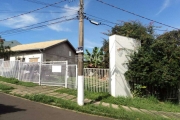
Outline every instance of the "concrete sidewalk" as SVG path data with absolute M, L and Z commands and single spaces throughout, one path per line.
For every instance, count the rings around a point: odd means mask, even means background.
M 23 96 L 27 94 L 44 94 L 48 96 L 52 96 L 58 98 L 60 98 L 77 102 L 77 97 L 75 96 L 64 93 L 60 94 L 62 93 L 54 92 L 57 90 L 62 89 L 62 87 L 52 86 L 40 86 L 30 87 L 26 87 L 18 85 L 14 85 L 14 84 L 7 83 L 0 81 L 0 83 L 6 85 L 14 87 L 15 89 L 12 90 L 11 94 L 18 94 L 22 96 Z M 102 102 L 98 101 L 94 102 L 93 101 L 89 99 L 85 99 L 84 102 L 86 103 L 90 103 L 96 105 L 101 105 L 106 107 L 110 107 L 116 109 L 123 109 L 129 111 L 135 111 L 137 112 L 149 114 L 155 116 L 153 115 L 161 116 L 165 118 L 174 119 L 180 120 L 180 113 L 169 112 L 157 111 L 141 109 L 133 108 L 135 107 L 122 106 L 122 105 L 120 106 L 113 104 Z

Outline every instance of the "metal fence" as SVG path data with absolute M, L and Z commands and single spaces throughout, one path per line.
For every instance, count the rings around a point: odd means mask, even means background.
M 68 61 L 61 61 L 41 62 L 43 63 L 37 62 L 21 62 L 17 60 L 18 61 L 5 61 L 1 59 L 0 60 L 0 76 L 6 77 L 9 78 L 15 78 L 21 81 L 37 83 L 40 85 L 58 86 L 62 86 L 67 88 L 76 89 L 77 89 L 77 66 L 76 64 L 68 65 Z M 89 68 L 84 68 L 84 89 L 89 91 L 96 92 L 109 92 L 109 69 Z
M 109 69 L 105 69 L 93 68 L 84 68 L 84 86 L 85 90 L 91 91 L 94 92 L 109 92 Z
M 21 81 L 37 83 L 39 83 L 39 85 L 60 86 L 68 87 L 67 83 L 68 67 L 67 61 L 62 61 L 44 62 L 43 63 L 37 62 L 20 62 L 19 60 L 15 61 L 5 61 L 1 59 L 0 60 L 0 75 L 4 77 L 11 78 L 15 78 Z M 78 76 L 73 76 L 76 77 Z
M 18 79 L 19 77 L 19 75 L 17 71 L 19 71 L 19 69 L 20 65 L 19 67 L 20 61 L 3 61 L 1 69 L 1 75 L 8 78 L 14 78 Z
M 68 66 L 68 76 L 67 83 L 67 87 L 73 89 L 77 89 L 77 65 L 75 64 L 71 64 L 69 65 Z
M 40 71 L 40 65 L 42 65 L 38 62 L 32 62 L 28 63 L 24 62 L 20 62 L 20 67 L 19 71 L 16 72 L 19 74 L 19 78 L 17 78 L 21 81 L 29 82 L 38 83 L 39 83 L 40 79 L 40 73 L 39 75 Z
M 1 77 L 3 72 L 2 71 L 3 67 L 3 63 L 4 59 L 0 59 L 0 75 Z

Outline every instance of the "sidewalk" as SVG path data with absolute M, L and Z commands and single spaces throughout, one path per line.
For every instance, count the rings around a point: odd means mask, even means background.
M 55 92 L 57 90 L 62 89 L 62 87 L 48 86 L 42 86 L 30 87 L 26 87 L 18 85 L 14 85 L 14 84 L 7 83 L 0 81 L 0 83 L 10 86 L 14 87 L 15 89 L 12 90 L 11 94 L 18 94 L 23 96 L 27 94 L 44 94 L 48 96 L 52 96 L 58 98 L 60 98 L 77 102 L 77 100 L 76 96 L 71 95 L 64 93 L 63 94 Z M 142 109 L 138 109 L 133 107 L 123 106 L 122 105 L 120 106 L 113 104 L 102 102 L 98 102 L 100 101 L 93 102 L 93 101 L 89 99 L 85 99 L 84 102 L 86 103 L 90 103 L 96 105 L 101 105 L 106 107 L 110 107 L 116 109 L 124 109 L 128 111 L 135 111 L 143 113 L 150 114 L 154 116 L 155 115 L 159 115 L 165 118 L 174 119 L 180 120 L 180 113 L 167 112 L 159 111 L 148 110 Z

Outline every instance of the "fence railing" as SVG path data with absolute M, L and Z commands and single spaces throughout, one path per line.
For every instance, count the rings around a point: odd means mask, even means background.
M 96 92 L 109 92 L 109 69 L 92 68 L 91 68 L 84 68 L 84 89 L 89 91 Z
M 18 61 L 5 61 L 1 59 L 0 60 L 0 76 L 6 77 L 9 78 L 15 78 L 21 81 L 37 83 L 40 85 L 62 86 L 63 86 L 67 88 L 76 89 L 77 89 L 77 65 L 75 64 L 69 65 L 68 66 L 67 61 L 62 61 L 42 62 L 44 63 L 38 62 L 21 62 L 17 60 Z M 109 69 L 89 68 L 84 68 L 84 89 L 89 91 L 96 92 L 109 92 Z

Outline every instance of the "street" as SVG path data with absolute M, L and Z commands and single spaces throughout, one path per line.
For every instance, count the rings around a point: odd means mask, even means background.
M 4 94 L 5 93 L 0 93 L 0 120 L 112 120 L 109 118 L 99 117 L 97 116 L 84 114 L 82 113 L 78 113 L 73 111 L 62 109 L 57 108 L 49 106 L 31 101 L 16 97 Z

